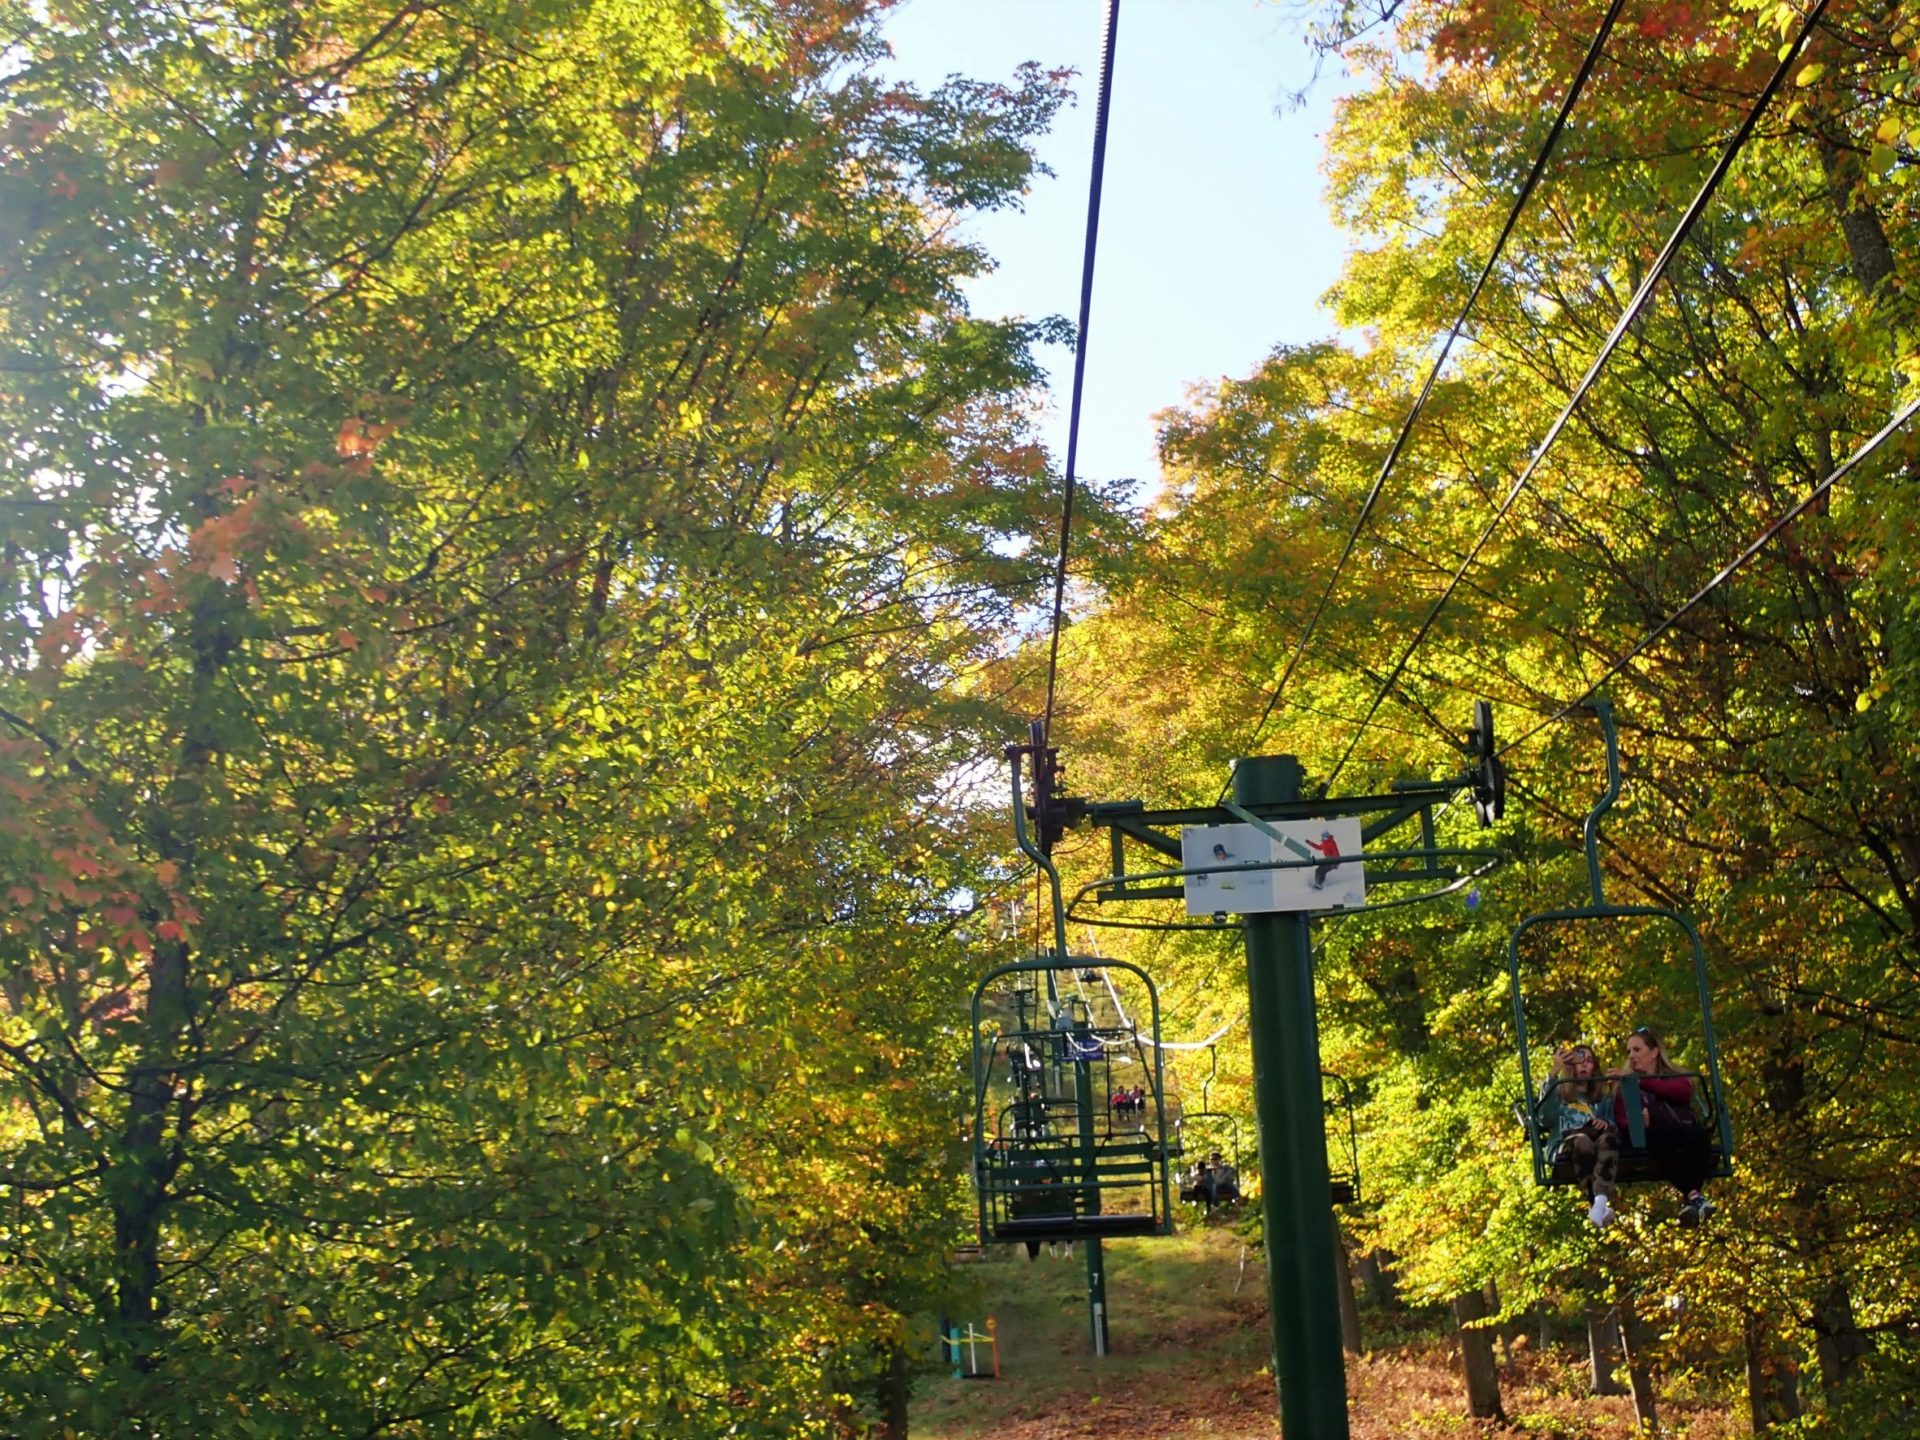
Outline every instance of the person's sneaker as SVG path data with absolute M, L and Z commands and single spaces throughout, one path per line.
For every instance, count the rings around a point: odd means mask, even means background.
M 1713 1206 L 1702 1193 L 1694 1192 L 1683 1201 L 1679 1217 L 1682 1225 L 1690 1228 L 1698 1226 L 1712 1211 Z
M 1616 1218 L 1607 1196 L 1601 1194 L 1594 1197 L 1588 1213 L 1589 1220 L 1596 1227 L 1605 1228 Z

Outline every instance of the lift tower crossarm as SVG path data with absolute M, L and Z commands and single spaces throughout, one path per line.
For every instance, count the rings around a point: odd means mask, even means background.
M 1432 863 L 1439 853 L 1434 837 L 1434 809 L 1475 788 L 1479 778 L 1472 773 L 1440 780 L 1400 780 L 1382 795 L 1150 809 L 1140 799 L 1106 802 L 1071 801 L 1076 819 L 1108 829 L 1111 851 L 1111 874 L 1089 890 L 1096 902 L 1182 898 L 1184 872 L 1174 870 L 1128 874 L 1125 843 L 1130 840 L 1175 861 L 1182 859 L 1181 827 L 1222 825 L 1250 819 L 1259 822 L 1311 820 L 1363 816 L 1362 841 L 1370 844 L 1416 818 L 1420 826 L 1420 844 L 1406 849 L 1369 852 L 1370 862 L 1392 862 L 1392 868 L 1374 872 L 1380 882 L 1453 881 L 1459 872 Z M 1425 860 L 1412 868 L 1403 862 Z

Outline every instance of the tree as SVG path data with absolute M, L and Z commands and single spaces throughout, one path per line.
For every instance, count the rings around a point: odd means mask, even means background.
M 997 650 L 1028 575 L 995 542 L 1031 519 L 1046 466 L 1020 420 L 1040 328 L 970 319 L 957 285 L 986 261 L 950 230 L 962 211 L 1015 202 L 1060 83 L 1038 73 L 918 95 L 878 83 L 868 8 L 836 4 L 230 5 L 187 13 L 106 1 L 61 9 L 6 5 L 5 271 L 0 646 L 5 1112 L 0 1403 L 23 1433 L 548 1434 L 658 1429 L 809 1433 L 834 1412 L 822 1360 L 797 1344 L 784 1241 L 849 1242 L 791 1204 L 818 1177 L 851 1195 L 904 1175 L 937 1189 L 925 1107 L 899 1105 L 862 1141 L 782 1128 L 750 1099 L 819 1038 L 794 1010 L 871 973 L 852 936 L 886 936 L 911 1001 L 887 1062 L 914 1084 L 946 1063 L 926 1026 L 956 967 L 952 912 L 981 852 L 941 790 L 1000 712 L 958 692 Z M 946 1240 L 939 1203 L 897 1231 L 903 1278 L 832 1296 L 887 1334 Z M 838 1062 L 821 1074 L 837 1105 L 868 1080 Z

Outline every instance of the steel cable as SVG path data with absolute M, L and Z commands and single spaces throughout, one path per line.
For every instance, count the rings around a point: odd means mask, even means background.
M 1059 550 L 1056 564 L 1045 707 L 1042 728 L 1043 746 L 1050 744 L 1056 692 L 1057 673 L 1077 468 L 1077 456 L 1094 274 L 1120 0 L 1107 0 L 1103 33 L 1092 164 L 1085 233 L 1071 394 L 1064 494 Z
M 1644 310 L 1655 287 L 1694 228 L 1798 58 L 1809 34 L 1823 15 L 1830 0 L 1817 0 L 1792 42 L 1785 46 L 1776 68 L 1675 228 L 1575 389 L 1498 508 L 1418 627 L 1416 634 L 1375 693 L 1354 736 L 1320 788 L 1323 795 L 1329 792 L 1379 707 L 1427 635 L 1464 576 L 1511 509 L 1632 325 Z
M 1392 471 L 1408 443 L 1416 421 L 1431 396 L 1452 349 L 1460 337 L 1558 143 L 1572 111 L 1593 72 L 1626 0 L 1612 0 L 1508 213 L 1497 240 L 1399 428 L 1346 539 L 1344 547 L 1243 750 L 1251 754 L 1297 668 Z M 1231 785 L 1231 780 L 1220 794 L 1224 797 Z

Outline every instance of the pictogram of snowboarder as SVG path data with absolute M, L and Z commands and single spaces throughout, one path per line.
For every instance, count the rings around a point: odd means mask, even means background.
M 1340 850 L 1331 830 L 1323 830 L 1321 839 L 1317 841 L 1306 840 L 1307 847 L 1323 857 L 1323 862 L 1315 866 L 1311 888 L 1317 890 L 1323 889 L 1327 878 L 1340 862 Z

